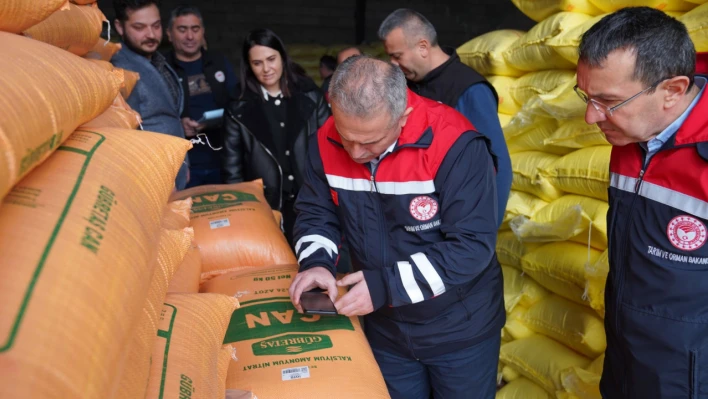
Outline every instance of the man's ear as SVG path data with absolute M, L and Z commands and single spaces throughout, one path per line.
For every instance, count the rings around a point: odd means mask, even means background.
M 431 47 L 429 42 L 425 39 L 424 38 L 419 40 L 416 46 L 416 47 L 419 52 L 419 53 L 423 58 L 427 58 L 429 56 L 429 52 Z
M 686 76 L 676 76 L 663 82 L 659 85 L 659 89 L 663 89 L 664 103 L 665 108 L 670 108 L 679 103 L 682 98 L 686 94 L 690 84 L 690 79 Z
M 119 35 L 122 36 L 124 35 L 124 27 L 122 23 L 119 19 L 115 19 L 114 22 L 114 26 Z
M 407 121 L 407 119 L 413 110 L 413 107 L 408 107 L 404 112 L 404 113 L 399 120 L 399 126 L 402 128 L 406 125 Z

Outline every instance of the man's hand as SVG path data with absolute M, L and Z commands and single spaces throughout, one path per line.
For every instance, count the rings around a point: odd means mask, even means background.
M 182 125 L 185 133 L 185 137 L 190 138 L 196 136 L 198 132 L 202 125 L 188 117 L 186 117 L 181 119 Z
M 320 288 L 328 291 L 329 298 L 333 303 L 337 299 L 338 293 L 337 283 L 334 277 L 330 271 L 324 267 L 318 266 L 297 274 L 292 283 L 289 289 L 290 298 L 296 309 L 301 313 L 303 312 L 300 302 L 300 298 L 302 293 L 316 288 Z
M 374 310 L 370 293 L 362 271 L 347 275 L 336 282 L 337 286 L 345 286 L 354 285 L 347 294 L 343 295 L 339 300 L 335 302 L 335 306 L 339 314 L 347 316 L 363 316 L 373 312 Z

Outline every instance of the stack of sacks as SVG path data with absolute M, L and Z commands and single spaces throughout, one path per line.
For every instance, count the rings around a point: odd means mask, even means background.
M 319 73 L 319 62 L 321 57 L 325 55 L 330 55 L 336 58 L 339 51 L 352 46 L 351 44 L 341 44 L 326 46 L 311 44 L 292 44 L 287 46 L 288 53 L 292 60 L 302 67 L 308 76 L 313 79 L 319 87 L 323 83 Z M 376 58 L 389 60 L 381 41 L 374 44 L 367 44 L 356 46 L 362 53 Z
M 495 31 L 475 38 L 458 49 L 462 61 L 487 77 L 500 94 L 499 114 L 512 161 L 513 181 L 506 214 L 498 236 L 497 253 L 504 273 L 507 322 L 502 333 L 500 377 L 509 383 L 499 394 L 503 398 L 532 397 L 600 398 L 597 386 L 600 373 L 597 367 L 589 367 L 604 351 L 606 345 L 603 326 L 605 281 L 608 272 L 606 223 L 610 148 L 601 130 L 584 122 L 586 106 L 574 92 L 579 45 L 582 34 L 610 12 L 629 6 L 648 6 L 663 10 L 686 24 L 698 51 L 707 51 L 708 6 L 705 1 L 687 2 L 676 0 L 561 0 L 539 1 L 511 0 L 527 15 L 540 23 L 527 32 Z

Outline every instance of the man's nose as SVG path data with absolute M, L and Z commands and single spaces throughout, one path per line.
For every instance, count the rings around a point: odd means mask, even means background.
M 606 115 L 602 112 L 598 111 L 593 104 L 589 101 L 586 106 L 585 119 L 586 123 L 591 125 L 605 120 L 607 119 Z
M 395 65 L 398 66 L 400 66 L 398 62 L 392 57 L 390 57 L 390 62 Z
M 156 37 L 155 33 L 155 29 L 151 28 L 153 27 L 148 27 L 146 36 L 152 39 Z

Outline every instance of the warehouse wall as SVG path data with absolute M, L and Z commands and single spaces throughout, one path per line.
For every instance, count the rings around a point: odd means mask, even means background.
M 207 29 L 207 38 L 210 48 L 224 52 L 235 63 L 240 59 L 241 40 L 249 30 L 259 27 L 268 27 L 276 31 L 287 44 L 300 43 L 313 43 L 326 45 L 355 42 L 355 0 L 258 0 L 240 1 L 226 0 L 196 1 L 191 3 L 198 5 L 202 11 Z M 377 42 L 376 32 L 379 25 L 388 13 L 399 7 L 412 8 L 426 15 L 436 27 L 442 44 L 457 46 L 479 34 L 502 28 L 528 29 L 533 25 L 532 21 L 519 12 L 509 0 L 449 0 L 436 2 L 421 0 L 369 0 L 366 5 L 366 18 L 365 41 Z M 179 4 L 189 3 L 189 0 L 162 0 L 162 17 L 166 19 L 171 9 Z M 114 17 L 111 0 L 98 0 L 99 6 L 110 20 Z

